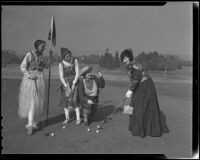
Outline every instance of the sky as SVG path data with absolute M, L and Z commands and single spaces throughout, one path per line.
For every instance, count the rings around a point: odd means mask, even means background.
M 28 51 L 33 49 L 34 40 L 41 39 L 47 41 L 47 52 L 50 48 L 49 42 L 47 39 L 50 26 L 51 17 L 54 16 L 56 25 L 56 45 L 55 52 L 60 53 L 60 47 L 66 47 L 70 49 L 75 56 L 88 55 L 92 53 L 103 54 L 107 48 L 114 55 L 116 51 L 120 52 L 127 48 L 133 48 L 133 53 L 137 55 L 143 51 L 147 52 L 156 51 L 162 54 L 175 54 L 180 55 L 181 58 L 192 59 L 192 30 L 193 26 L 192 19 L 192 3 L 186 2 L 170 2 L 163 6 L 3 6 L 2 17 L 2 49 L 9 49 L 17 51 L 18 54 L 24 54 Z

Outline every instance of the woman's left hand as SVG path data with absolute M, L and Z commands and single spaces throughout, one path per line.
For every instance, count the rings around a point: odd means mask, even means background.
M 132 96 L 133 92 L 130 90 L 129 89 L 126 93 L 126 97 L 129 98 Z
M 98 72 L 99 77 L 103 77 L 102 76 L 101 72 Z
M 71 88 L 72 92 L 75 88 L 75 84 L 73 83 Z

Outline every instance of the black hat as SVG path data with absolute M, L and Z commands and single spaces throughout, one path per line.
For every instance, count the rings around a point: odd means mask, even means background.
M 67 48 L 62 48 L 61 46 L 61 55 L 62 59 L 64 59 L 66 55 L 70 55 L 71 57 L 71 51 Z

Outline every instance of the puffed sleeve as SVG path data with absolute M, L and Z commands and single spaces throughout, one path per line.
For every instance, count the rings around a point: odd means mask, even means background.
M 130 80 L 131 82 L 130 89 L 133 93 L 134 92 L 136 91 L 137 87 L 138 86 L 140 81 L 142 77 L 142 70 L 141 69 L 132 67 L 131 69 L 130 76 Z
M 29 51 L 25 56 L 20 66 L 20 68 L 23 74 L 27 76 L 29 75 L 29 73 L 27 69 L 29 61 L 31 60 L 31 54 Z
M 95 80 L 97 84 L 98 88 L 104 88 L 105 86 L 105 81 L 103 77 L 96 77 L 95 75 Z

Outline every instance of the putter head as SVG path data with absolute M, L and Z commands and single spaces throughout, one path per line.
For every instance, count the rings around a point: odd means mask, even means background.
M 104 120 L 104 123 L 108 122 L 106 121 L 108 120 Z

